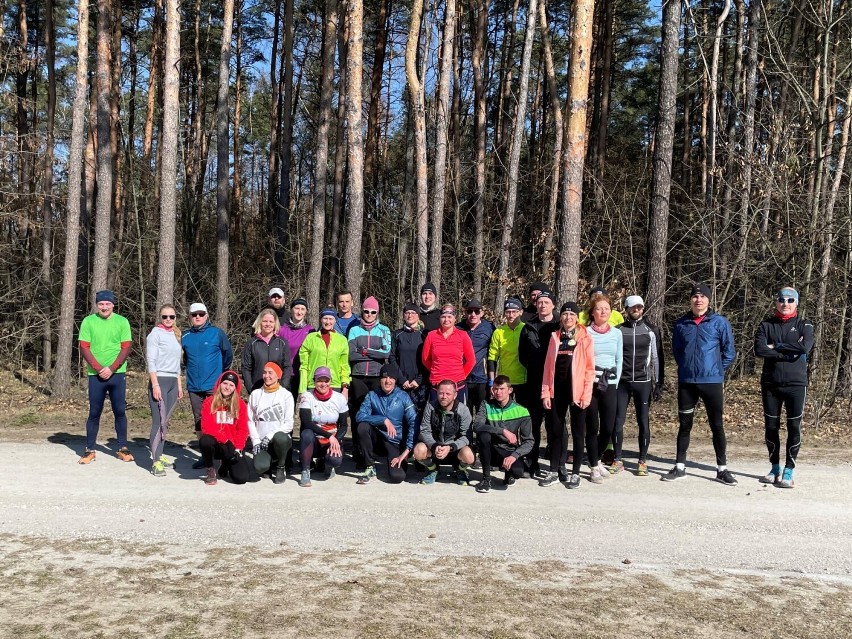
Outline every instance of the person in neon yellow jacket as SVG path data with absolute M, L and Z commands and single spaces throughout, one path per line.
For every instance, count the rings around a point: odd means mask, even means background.
M 332 308 L 324 308 L 320 314 L 320 330 L 308 335 L 299 350 L 300 370 L 299 395 L 313 386 L 313 371 L 320 367 L 327 367 L 331 374 L 331 387 L 341 392 L 348 399 L 348 391 L 351 380 L 351 372 L 349 362 L 349 345 L 347 339 L 334 330 L 336 317 L 336 311 Z

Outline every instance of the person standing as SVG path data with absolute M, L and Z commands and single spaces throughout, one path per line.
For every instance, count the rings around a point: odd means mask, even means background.
M 281 369 L 280 383 L 285 387 L 289 387 L 291 376 L 291 356 L 288 344 L 278 334 L 280 327 L 277 316 L 274 309 L 264 309 L 257 317 L 253 325 L 254 334 L 243 348 L 242 352 L 241 371 L 244 384 L 246 389 L 249 393 L 260 388 L 264 385 L 263 374 L 264 368 L 268 362 L 275 362 Z
M 483 319 L 482 303 L 476 298 L 467 301 L 464 307 L 465 319 L 458 323 L 456 327 L 467 333 L 473 344 L 475 364 L 466 380 L 467 392 L 467 406 L 472 413 L 478 411 L 488 395 L 488 376 L 486 362 L 490 344 L 495 327 L 489 320 Z
M 776 296 L 774 313 L 759 324 L 754 340 L 755 355 L 763 359 L 760 383 L 765 425 L 765 440 L 768 450 L 771 470 L 759 481 L 785 488 L 794 488 L 793 476 L 801 441 L 801 426 L 808 383 L 807 358 L 814 344 L 814 324 L 798 315 L 799 294 L 793 287 L 782 287 Z M 780 418 L 782 406 L 785 412 L 787 433 L 785 465 L 782 472 L 780 464 Z
M 455 327 L 455 308 L 447 303 L 441 309 L 439 329 L 426 333 L 423 349 L 423 364 L 429 371 L 430 390 L 429 401 L 437 400 L 437 385 L 448 378 L 456 382 L 460 401 L 465 404 L 467 395 L 466 380 L 475 364 L 475 356 L 471 340 L 467 333 Z
M 488 375 L 489 379 L 488 384 L 490 388 L 496 376 L 501 375 L 508 377 L 514 390 L 516 400 L 520 402 L 519 398 L 524 398 L 525 394 L 527 375 L 527 369 L 519 360 L 519 344 L 524 325 L 522 318 L 522 305 L 520 300 L 514 297 L 509 297 L 504 304 L 504 316 L 505 322 L 495 329 L 489 347 L 487 359 Z
M 166 304 L 161 307 L 159 312 L 160 322 L 151 330 L 146 339 L 146 359 L 149 379 L 148 390 L 148 399 L 152 417 L 150 444 L 152 463 L 151 473 L 156 477 L 166 476 L 165 468 L 173 465 L 173 459 L 162 454 L 168 430 L 170 416 L 178 399 L 183 399 L 183 390 L 180 373 L 182 352 L 181 343 L 181 333 L 176 324 L 176 311 L 172 305 Z
M 248 429 L 253 449 L 253 463 L 256 473 L 260 476 L 275 468 L 274 484 L 284 483 L 286 476 L 286 465 L 292 446 L 292 435 L 294 420 L 294 400 L 290 391 L 279 383 L 282 376 L 282 369 L 276 362 L 269 362 L 264 366 L 262 375 L 263 386 L 251 392 L 248 403 Z
M 637 476 L 648 476 L 647 457 L 650 441 L 649 408 L 651 400 L 660 401 L 664 380 L 664 355 L 660 330 L 644 317 L 645 308 L 642 296 L 632 295 L 626 298 L 625 307 L 627 318 L 618 328 L 623 338 L 623 362 L 621 378 L 618 387 L 615 429 L 613 438 L 614 458 L 609 468 L 610 474 L 622 471 L 623 430 L 629 402 L 633 400 L 638 428 L 638 444 L 639 448 Z
M 360 317 L 353 311 L 354 305 L 353 296 L 350 290 L 342 290 L 337 293 L 335 298 L 337 309 L 335 316 L 334 330 L 339 334 L 346 337 L 350 328 L 360 322 Z
M 595 287 L 590 290 L 587 305 L 591 304 L 592 299 L 598 296 L 605 296 L 610 300 L 611 312 L 608 322 L 611 326 L 616 327 L 624 322 L 624 318 L 620 312 L 612 307 L 612 302 L 606 290 L 602 287 Z M 589 326 L 592 320 L 591 316 L 588 311 L 584 309 L 581 312 L 579 316 L 579 322 L 585 326 Z
M 278 334 L 287 344 L 290 352 L 291 368 L 291 375 L 289 389 L 294 397 L 298 396 L 300 381 L 300 371 L 299 350 L 307 335 L 316 329 L 306 322 L 307 302 L 302 298 L 296 298 L 290 303 L 290 319 L 285 323 L 281 324 Z
M 685 477 L 685 466 L 696 405 L 699 399 L 703 401 L 711 430 L 717 466 L 716 480 L 728 486 L 735 486 L 738 482 L 727 468 L 726 443 L 723 421 L 724 397 L 723 389 L 725 373 L 734 361 L 736 357 L 732 328 L 728 320 L 710 308 L 710 289 L 706 284 L 696 283 L 690 290 L 690 309 L 674 324 L 672 336 L 672 352 L 678 367 L 678 413 L 679 423 L 676 464 L 661 480 L 672 481 Z
M 430 281 L 426 281 L 420 289 L 420 298 L 419 317 L 422 324 L 424 334 L 430 331 L 437 330 L 440 326 L 440 310 L 437 304 L 437 287 Z
M 299 351 L 300 367 L 300 376 L 299 395 L 314 387 L 313 371 L 320 367 L 328 368 L 331 378 L 331 387 L 340 392 L 348 398 L 351 376 L 348 343 L 345 337 L 335 330 L 336 310 L 329 307 L 322 310 L 320 314 L 320 330 L 309 334 L 305 339 Z
M 542 291 L 551 291 L 550 287 L 545 282 L 533 282 L 528 288 L 528 304 L 520 316 L 520 321 L 525 323 L 537 316 L 537 311 L 536 304 L 538 297 Z
M 389 362 L 397 366 L 400 371 L 400 386 L 409 396 L 420 414 L 426 402 L 426 381 L 428 374 L 422 363 L 423 335 L 419 318 L 419 307 L 413 303 L 407 303 L 403 309 L 403 326 L 392 333 L 391 340 L 391 351 Z
M 79 340 L 80 351 L 87 364 L 89 412 L 86 424 L 86 448 L 79 460 L 79 464 L 88 464 L 96 460 L 95 447 L 105 400 L 108 395 L 114 416 L 117 445 L 116 458 L 129 463 L 134 459 L 127 446 L 126 389 L 126 360 L 131 351 L 132 341 L 130 324 L 126 318 L 114 312 L 116 298 L 112 290 L 101 290 L 96 293 L 97 312 L 85 317 L 80 327 Z
M 279 325 L 284 325 L 290 320 L 290 314 L 287 309 L 286 298 L 283 290 L 278 287 L 272 287 L 268 293 L 268 302 L 266 308 L 272 308 L 278 317 Z
M 530 475 L 538 479 L 544 479 L 545 475 L 540 469 L 539 461 L 542 419 L 550 420 L 549 411 L 545 410 L 537 389 L 542 388 L 543 372 L 550 334 L 558 328 L 558 319 L 554 314 L 554 294 L 548 290 L 542 290 L 536 301 L 537 316 L 524 324 L 520 337 L 518 353 L 520 362 L 527 369 L 527 392 L 516 399 L 530 411 L 531 425 L 535 445 L 529 453 L 528 462 Z

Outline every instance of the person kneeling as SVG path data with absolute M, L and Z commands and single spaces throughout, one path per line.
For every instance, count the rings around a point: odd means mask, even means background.
M 450 380 L 443 380 L 437 386 L 437 401 L 426 403 L 420 428 L 420 442 L 414 447 L 414 459 L 422 463 L 427 469 L 427 473 L 421 480 L 422 485 L 436 482 L 439 464 L 451 464 L 456 470 L 456 480 L 459 485 L 467 486 L 469 481 L 468 470 L 475 460 L 474 452 L 470 446 L 472 417 L 466 405 L 459 402 L 456 384 Z
M 238 375 L 233 371 L 227 370 L 219 377 L 212 395 L 203 402 L 201 413 L 201 435 L 199 439 L 199 446 L 204 466 L 208 469 L 205 481 L 206 485 L 217 485 L 217 472 L 214 465 L 216 460 L 222 460 L 218 473 L 218 478 L 230 478 L 236 485 L 258 480 L 257 474 L 242 453 L 242 449 L 248 437 L 248 409 L 245 402 L 239 397 L 240 383 Z
M 508 377 L 501 375 L 495 378 L 491 391 L 493 397 L 484 404 L 485 410 L 478 411 L 474 423 L 474 431 L 478 434 L 483 477 L 476 488 L 477 492 L 486 493 L 491 489 L 491 464 L 492 456 L 500 460 L 504 473 L 504 483 L 507 487 L 523 476 L 524 468 L 523 459 L 533 448 L 532 424 L 529 411 L 512 400 L 512 386 Z
M 398 368 L 392 364 L 385 364 L 380 371 L 380 387 L 378 391 L 369 391 L 356 416 L 360 447 L 366 467 L 365 473 L 358 479 L 358 484 L 367 484 L 376 476 L 374 448 L 380 443 L 384 447 L 388 461 L 388 470 L 391 483 L 401 483 L 405 479 L 407 468 L 407 460 L 413 448 L 414 430 L 417 416 L 415 407 L 408 394 L 395 386 L 400 375 Z
M 329 480 L 334 477 L 343 460 L 343 454 L 341 445 L 347 429 L 348 405 L 347 400 L 341 393 L 331 389 L 331 372 L 328 367 L 322 366 L 316 368 L 313 374 L 314 386 L 300 395 L 299 412 L 301 426 L 300 443 L 301 474 L 300 487 L 311 487 L 311 464 L 315 457 L 318 471 L 326 470 Z
M 262 475 L 270 471 L 274 464 L 275 469 L 274 484 L 280 484 L 285 481 L 286 473 L 285 464 L 292 447 L 294 400 L 289 390 L 279 384 L 283 370 L 274 362 L 267 362 L 264 367 L 262 373 L 263 386 L 251 392 L 248 405 L 248 426 L 253 448 L 253 466 L 258 475 Z

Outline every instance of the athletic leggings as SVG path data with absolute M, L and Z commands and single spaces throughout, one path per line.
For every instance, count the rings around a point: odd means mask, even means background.
M 699 399 L 703 400 L 712 434 L 712 440 L 718 466 L 726 466 L 726 440 L 723 423 L 723 414 L 724 400 L 722 383 L 693 384 L 680 382 L 678 390 L 678 406 L 679 428 L 677 439 L 677 463 L 685 463 L 690 440 L 690 435 L 693 423 L 695 408 Z
M 614 430 L 617 404 L 617 388 L 612 382 L 602 394 L 595 385 L 593 389 L 591 400 L 586 412 L 586 433 L 588 461 L 590 469 L 596 467 L 600 460 L 601 451 L 605 448 L 611 439 Z
M 528 403 L 521 405 L 528 409 L 530 415 L 534 442 L 532 450 L 527 457 L 529 468 L 531 473 L 536 473 L 539 469 L 539 462 L 541 442 L 541 434 L 542 422 L 549 425 L 551 421 L 550 410 L 545 410 L 540 398 L 541 381 L 531 383 L 528 379 L 524 395 L 530 395 L 524 400 Z M 536 397 L 533 393 L 535 388 L 540 389 Z
M 480 451 L 480 455 L 483 477 L 490 477 L 491 471 L 492 458 L 499 460 L 499 464 L 502 469 L 502 462 L 511 455 L 513 451 L 503 449 L 494 445 L 491 432 L 479 432 Z M 523 477 L 524 469 L 524 463 L 523 458 L 517 458 L 506 475 L 512 474 L 518 480 Z
M 801 441 L 801 425 L 806 395 L 806 386 L 783 386 L 761 385 L 762 401 L 764 409 L 765 429 L 765 439 L 769 454 L 770 463 L 774 465 L 779 464 L 780 456 L 780 417 L 782 405 L 786 413 L 786 424 L 787 430 L 785 467 L 790 468 L 795 468 Z
M 110 403 L 114 415 L 118 449 L 125 447 L 127 442 L 126 393 L 126 378 L 124 373 L 113 373 L 109 380 L 104 380 L 96 375 L 88 375 L 88 395 L 90 407 L 86 425 L 86 448 L 93 451 L 96 444 L 100 419 L 107 395 L 109 395 Z
M 199 447 L 205 467 L 214 468 L 214 460 L 221 460 L 221 465 L 219 469 L 219 476 L 223 478 L 230 478 L 236 485 L 260 480 L 253 464 L 249 464 L 247 458 L 242 455 L 237 456 L 237 452 L 232 442 L 220 443 L 211 435 L 204 434 L 199 437 Z
M 487 383 L 474 383 L 468 382 L 466 386 L 467 388 L 467 401 L 466 403 L 472 415 L 473 415 L 479 410 L 489 394 L 488 392 L 489 388 Z
M 320 444 L 317 440 L 317 434 L 309 428 L 306 427 L 301 430 L 300 437 L 300 455 L 301 467 L 303 471 L 310 469 L 312 458 L 324 459 L 327 467 L 340 467 L 343 460 L 341 443 L 341 456 L 331 456 L 328 451 L 328 444 Z M 337 438 L 340 443 L 345 436 L 345 429 L 342 433 L 338 433 Z
M 571 437 L 573 444 L 573 461 L 572 474 L 578 474 L 583 460 L 583 446 L 586 439 L 586 409 L 582 409 L 573 403 L 571 383 L 562 385 L 557 382 L 554 391 L 554 396 L 550 413 L 550 426 L 548 430 L 548 436 L 550 444 L 550 471 L 563 473 L 563 464 L 567 456 L 567 431 L 566 422 L 570 416 Z
M 357 428 L 361 450 L 366 466 L 374 465 L 376 455 L 375 450 L 378 445 L 383 445 L 387 459 L 387 468 L 390 478 L 390 483 L 400 483 L 405 480 L 407 469 L 407 460 L 402 463 L 400 467 L 391 467 L 390 461 L 401 454 L 400 446 L 390 441 L 375 428 L 367 422 L 360 422 Z
M 292 438 L 290 434 L 280 432 L 276 432 L 271 439 L 266 450 L 261 450 L 253 458 L 253 464 L 257 473 L 261 475 L 269 471 L 274 465 L 278 468 L 284 467 L 292 446 Z
M 649 381 L 643 382 L 634 382 L 621 380 L 617 390 L 617 406 L 614 437 L 614 451 L 616 460 L 621 460 L 622 456 L 624 433 L 624 426 L 626 419 L 627 407 L 632 397 L 633 400 L 639 432 L 638 437 L 639 454 L 638 459 L 641 463 L 646 461 L 650 442 L 649 407 L 653 384 Z
M 352 435 L 353 458 L 358 462 L 362 461 L 362 452 L 359 440 L 359 431 L 355 421 L 357 413 L 369 392 L 374 391 L 378 392 L 380 388 L 380 377 L 353 376 L 350 383 L 348 404 L 351 423 Z
M 163 421 L 169 417 L 178 399 L 178 381 L 177 377 L 158 376 L 157 381 L 159 385 L 162 399 L 158 401 L 153 398 L 153 388 L 149 381 L 148 388 L 148 398 L 152 419 L 150 435 L 150 448 L 153 462 L 158 461 L 162 455 L 169 424 Z

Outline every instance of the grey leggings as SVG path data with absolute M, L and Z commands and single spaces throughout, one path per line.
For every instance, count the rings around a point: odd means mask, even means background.
M 168 419 L 173 410 L 178 398 L 178 379 L 174 377 L 158 376 L 157 381 L 160 387 L 161 401 L 156 401 L 153 396 L 153 389 L 151 383 L 148 384 L 148 397 L 152 418 L 150 437 L 150 448 L 153 462 L 157 462 L 162 454 L 168 428 Z

